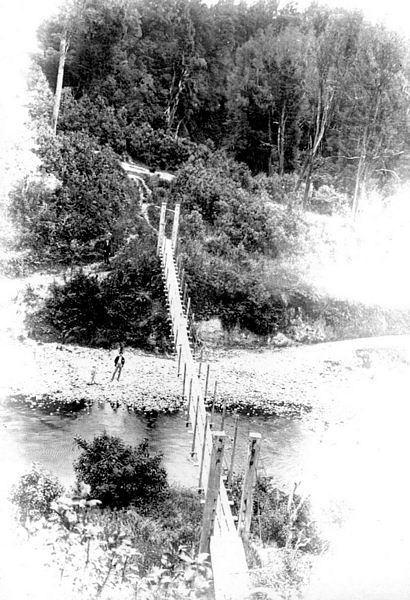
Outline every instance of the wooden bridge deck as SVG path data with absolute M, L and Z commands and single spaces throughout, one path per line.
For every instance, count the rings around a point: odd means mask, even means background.
M 192 455 L 196 455 L 200 465 L 199 482 L 198 487 L 206 492 L 208 487 L 213 446 L 213 437 L 204 402 L 204 393 L 197 372 L 197 367 L 192 354 L 188 331 L 188 322 L 181 296 L 180 284 L 174 257 L 172 241 L 164 236 L 160 239 L 159 248 L 162 264 L 173 333 L 178 359 L 178 375 L 183 373 L 183 387 L 188 405 L 188 417 L 193 433 Z M 213 530 L 208 542 L 213 570 L 216 600 L 236 600 L 247 596 L 251 586 L 242 539 L 239 535 L 232 515 L 225 484 L 220 476 L 216 505 L 212 511 Z

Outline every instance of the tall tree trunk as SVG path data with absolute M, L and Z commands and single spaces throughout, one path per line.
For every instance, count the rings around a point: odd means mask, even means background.
M 306 209 L 308 202 L 311 184 L 312 175 L 314 158 L 312 153 L 308 166 L 306 177 L 304 194 L 302 204 L 304 210 L 307 210 Z
M 313 142 L 310 150 L 306 157 L 304 164 L 295 188 L 296 193 L 298 191 L 306 175 L 306 184 L 303 201 L 303 205 L 305 208 L 307 202 L 313 169 L 314 161 L 323 139 L 329 119 L 329 113 L 333 102 L 334 94 L 334 90 L 331 90 L 329 94 L 325 88 L 319 93 L 316 112 L 315 126 Z M 325 100 L 322 98 L 326 96 Z
M 285 129 L 286 121 L 285 110 L 285 106 L 282 107 L 278 129 L 278 143 L 279 165 L 279 173 L 282 177 L 284 173 L 284 164 L 285 142 Z
M 53 111 L 52 122 L 52 126 L 54 135 L 56 135 L 59 112 L 60 107 L 62 90 L 64 73 L 64 68 L 68 49 L 67 32 L 64 32 L 60 42 L 60 52 L 58 72 L 57 79 L 55 95 Z
M 351 216 L 354 221 L 357 215 L 359 206 L 361 189 L 362 187 L 363 175 L 365 166 L 366 158 L 367 139 L 368 133 L 368 126 L 366 126 L 363 136 L 362 141 L 358 166 L 356 174 L 355 188 L 354 195 L 351 212 Z
M 273 174 L 273 167 L 274 151 L 272 131 L 272 111 L 273 110 L 269 109 L 268 118 L 268 147 L 270 148 L 268 162 L 268 175 L 270 178 Z
M 180 75 L 177 75 L 177 71 L 175 67 L 170 88 L 168 105 L 164 112 L 167 126 L 167 132 L 171 134 L 178 109 L 181 95 L 185 88 L 185 84 L 190 74 L 188 67 L 185 63 L 185 58 L 182 54 L 181 65 L 181 71 Z M 175 134 L 175 139 L 177 136 L 177 131 Z
M 357 216 L 359 208 L 361 195 L 364 181 L 364 175 L 366 170 L 367 162 L 366 162 L 368 150 L 369 142 L 372 138 L 372 133 L 376 125 L 380 107 L 380 94 L 378 94 L 373 114 L 371 119 L 369 118 L 364 130 L 360 152 L 359 162 L 356 174 L 356 178 L 354 196 L 352 205 L 351 216 L 354 221 Z

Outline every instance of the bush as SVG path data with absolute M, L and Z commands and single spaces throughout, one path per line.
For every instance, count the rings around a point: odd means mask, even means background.
M 170 488 L 169 493 L 161 502 L 150 510 L 150 517 L 156 520 L 167 534 L 170 541 L 176 549 L 182 545 L 192 547 L 198 547 L 200 539 L 203 509 L 198 494 L 189 489 L 181 488 Z
M 71 132 L 84 132 L 93 137 L 103 146 L 108 145 L 117 153 L 121 155 L 126 149 L 126 109 L 117 110 L 109 106 L 106 99 L 101 96 L 98 96 L 92 100 L 86 95 L 77 100 L 75 100 L 71 90 L 64 87 L 62 98 L 61 110 L 58 122 L 58 130 L 66 133 Z
M 206 145 L 199 145 L 187 139 L 173 136 L 160 129 L 154 130 L 149 124 L 145 124 L 139 127 L 130 127 L 127 132 L 127 150 L 133 159 L 146 163 L 151 169 L 158 169 L 174 171 L 194 156 L 209 156 L 210 150 Z
M 161 466 L 162 458 L 161 454 L 150 457 L 148 450 L 148 439 L 141 442 L 138 447 L 126 446 L 119 437 L 109 436 L 106 432 L 94 437 L 93 442 L 88 442 L 84 439 L 79 437 L 75 438 L 76 443 L 83 451 L 78 460 L 73 464 L 78 480 L 90 486 L 90 497 L 100 500 L 105 507 L 120 508 L 134 505 L 143 510 L 147 505 L 151 505 L 160 501 L 168 491 L 167 475 L 165 469 Z
M 104 301 L 97 276 L 87 276 L 81 269 L 70 279 L 66 279 L 63 287 L 55 282 L 50 286 L 51 296 L 46 302 L 46 319 L 53 329 L 62 334 L 63 341 L 67 341 L 91 344 L 98 328 L 105 320 L 107 315 Z
M 311 506 L 308 498 L 303 497 L 296 493 L 297 488 L 296 484 L 291 493 L 287 494 L 273 485 L 272 477 L 264 476 L 259 476 L 255 487 L 254 498 L 253 517 L 251 525 L 251 532 L 260 538 L 263 543 L 270 545 L 274 544 L 281 548 L 293 549 L 316 554 L 321 553 L 328 544 L 320 538 L 311 514 Z M 238 475 L 233 480 L 232 497 L 234 501 L 233 511 L 237 513 L 239 511 L 243 477 Z
M 198 211 L 206 222 L 213 225 L 218 217 L 223 215 L 227 209 L 231 213 L 233 208 L 231 205 L 236 203 L 236 195 L 241 194 L 241 205 L 247 199 L 252 186 L 252 180 L 251 175 L 247 167 L 232 160 L 223 152 L 218 152 L 206 159 L 201 158 L 189 161 L 180 169 L 171 187 L 176 201 L 180 201 L 184 212 Z
M 329 215 L 338 214 L 347 215 L 350 208 L 350 200 L 347 195 L 337 190 L 331 185 L 322 185 L 316 191 L 315 189 L 312 197 L 309 201 L 308 208 L 314 212 L 321 214 Z
M 58 341 L 104 347 L 110 347 L 119 343 L 151 350 L 169 350 L 172 346 L 169 335 L 169 325 L 159 261 L 151 247 L 145 248 L 136 240 L 113 261 L 114 268 L 107 277 L 100 279 L 95 275 L 87 275 L 80 269 L 71 278 L 67 278 L 62 285 L 55 283 L 50 286 L 50 296 L 39 311 L 29 316 L 27 323 L 33 337 L 50 341 L 54 338 Z
M 33 463 L 30 471 L 22 476 L 17 484 L 12 487 L 10 499 L 12 503 L 16 505 L 19 521 L 24 524 L 29 520 L 38 520 L 43 517 L 47 517 L 51 512 L 50 504 L 64 492 L 64 487 L 61 485 L 56 477 L 46 470 L 38 463 Z
M 11 195 L 10 216 L 21 237 L 21 246 L 52 260 L 65 262 L 95 259 L 95 248 L 108 231 L 112 232 L 114 245 L 121 245 L 128 232 L 126 214 L 135 221 L 138 192 L 134 183 L 128 180 L 119 163 L 117 157 L 110 148 L 100 146 L 95 139 L 81 132 L 53 136 L 45 134 L 40 138 L 37 153 L 42 161 L 42 177 L 28 178 L 18 184 Z
M 219 317 L 225 329 L 229 331 L 238 326 L 260 335 L 270 335 L 285 327 L 286 317 L 284 303 L 280 295 L 271 290 L 264 284 L 258 262 L 236 257 L 236 260 L 214 256 L 202 250 L 195 251 L 191 245 L 184 259 L 183 264 L 186 271 L 193 306 L 197 319 L 208 319 L 214 316 Z

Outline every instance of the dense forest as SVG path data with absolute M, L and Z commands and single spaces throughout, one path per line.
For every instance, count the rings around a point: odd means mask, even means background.
M 397 210 L 384 200 L 409 175 L 410 131 L 409 111 L 410 81 L 409 44 L 395 32 L 367 21 L 361 12 L 313 5 L 301 12 L 293 2 L 281 8 L 276 0 L 261 0 L 251 4 L 222 0 L 209 7 L 200 0 L 72 0 L 54 17 L 43 23 L 38 32 L 40 51 L 34 55 L 29 81 L 31 118 L 35 124 L 42 177 L 20 182 L 13 192 L 10 213 L 20 233 L 20 248 L 29 248 L 38 258 L 79 264 L 95 260 L 105 233 L 111 231 L 116 254 L 108 282 L 91 281 L 82 272 L 67 284 L 66 292 L 55 287 L 48 320 L 67 334 L 67 308 L 75 297 L 94 295 L 92 322 L 78 323 L 78 313 L 68 330 L 77 341 L 109 344 L 113 336 L 100 333 L 108 329 L 134 344 L 161 343 L 164 317 L 158 263 L 153 251 L 160 203 L 166 198 L 170 207 L 178 200 L 182 207 L 180 250 L 198 320 L 218 316 L 227 330 L 238 326 L 264 336 L 280 331 L 291 334 L 293 317 L 304 314 L 317 328 L 304 336 L 312 342 L 334 336 L 327 328 L 350 322 L 343 336 L 370 334 L 397 330 L 404 324 L 378 306 L 368 307 L 327 290 L 324 296 L 319 284 L 335 267 L 367 258 L 357 252 L 363 241 L 351 222 L 362 212 L 364 200 L 375 191 L 384 210 Z M 138 183 L 127 178 L 119 163 L 126 159 L 145 164 L 150 170 L 163 169 L 175 175 L 170 184 L 153 175 Z M 367 251 L 383 270 L 388 267 L 378 239 Z M 131 306 L 139 306 L 132 329 L 126 317 Z M 339 218 L 337 235 L 324 219 Z M 398 238 L 390 229 L 383 239 Z

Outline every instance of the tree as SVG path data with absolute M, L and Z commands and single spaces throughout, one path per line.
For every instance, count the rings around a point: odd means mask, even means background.
M 279 32 L 272 26 L 246 43 L 239 49 L 236 56 L 235 67 L 229 80 L 230 109 L 233 132 L 232 146 L 241 150 L 235 152 L 239 159 L 245 160 L 251 149 L 253 153 L 252 166 L 255 171 L 265 170 L 271 176 L 275 169 L 280 175 L 294 168 L 297 155 L 298 137 L 298 119 L 300 110 L 302 91 L 300 82 L 303 75 L 300 58 L 304 41 L 300 29 L 289 26 Z
M 132 504 L 142 509 L 149 504 L 155 504 L 166 495 L 168 488 L 166 470 L 161 466 L 162 455 L 149 456 L 148 440 L 144 440 L 136 447 L 127 445 L 118 437 L 110 436 L 105 432 L 97 436 L 90 442 L 80 437 L 74 438 L 82 453 L 73 465 L 79 482 L 84 482 L 90 486 L 90 497 L 101 501 L 103 505 L 113 508 L 122 508 Z
M 350 74 L 347 90 L 352 103 L 348 121 L 352 134 L 349 159 L 356 155 L 356 170 L 352 214 L 354 218 L 358 212 L 360 199 L 366 180 L 376 176 L 381 181 L 389 178 L 389 174 L 394 174 L 395 168 L 406 149 L 410 123 L 407 109 L 410 98 L 410 84 L 408 64 L 408 58 L 403 40 L 396 34 L 379 25 L 373 26 L 368 25 L 362 28 L 358 44 L 357 58 Z
M 40 254 L 47 250 L 47 255 L 55 260 L 71 260 L 74 248 L 78 256 L 93 254 L 93 248 L 107 231 L 112 231 L 115 245 L 121 243 L 130 224 L 126 223 L 123 218 L 125 214 L 138 212 L 138 191 L 134 183 L 128 180 L 120 165 L 116 156 L 110 148 L 103 148 L 92 138 L 83 133 L 76 133 L 61 134 L 56 137 L 45 134 L 40 138 L 37 153 L 42 162 L 41 171 L 44 175 L 53 176 L 53 186 L 48 183 L 49 178 L 27 178 L 19 183 L 12 195 L 12 200 L 10 209 L 11 215 L 20 232 L 24 244 Z
M 57 498 L 63 494 L 64 488 L 55 476 L 54 476 L 38 463 L 32 463 L 30 471 L 24 474 L 20 479 L 18 483 L 12 487 L 11 496 L 11 502 L 16 505 L 20 522 L 24 524 L 28 520 L 39 520 L 40 518 L 48 516 L 51 512 L 51 503 Z
M 123 50 L 133 37 L 139 37 L 139 17 L 134 4 L 129 0 L 72 0 L 59 10 L 59 14 L 42 24 L 38 32 L 38 38 L 43 52 L 35 56 L 36 62 L 40 65 L 47 77 L 51 89 L 56 90 L 57 74 L 60 69 L 59 84 L 73 88 L 77 98 L 86 92 L 91 93 L 95 90 L 98 95 L 101 85 L 112 72 L 124 59 Z
M 55 136 L 57 132 L 57 125 L 59 113 L 63 83 L 64 71 L 64 67 L 66 59 L 69 44 L 67 38 L 67 32 L 68 31 L 64 30 L 60 41 L 59 58 L 59 62 L 57 80 L 56 85 L 55 98 L 53 110 L 52 128 Z
M 296 192 L 304 181 L 305 186 L 303 200 L 303 207 L 307 206 L 315 163 L 319 155 L 328 131 L 339 95 L 343 91 L 344 80 L 350 57 L 346 51 L 350 43 L 349 18 L 345 19 L 346 13 L 333 12 L 327 7 L 320 8 L 314 5 L 306 11 L 304 23 L 306 34 L 304 49 L 304 94 L 306 101 L 301 120 L 302 141 L 304 153 L 304 160 L 299 175 Z

